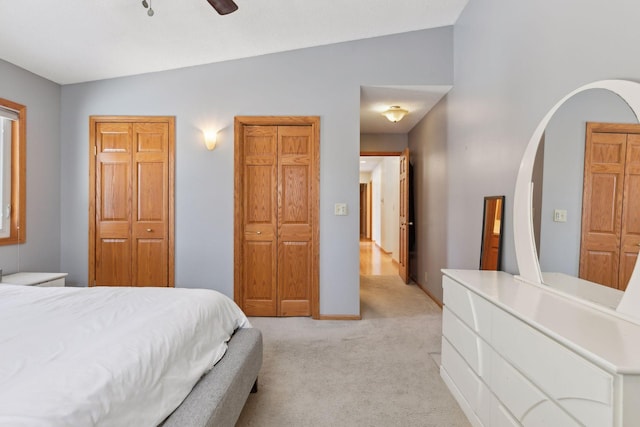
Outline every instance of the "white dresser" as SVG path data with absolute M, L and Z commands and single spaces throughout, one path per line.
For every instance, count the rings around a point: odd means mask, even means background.
M 54 273 L 32 272 L 21 272 L 3 276 L 0 285 L 10 284 L 13 285 L 35 286 L 42 287 L 65 287 L 65 278 L 69 273 Z
M 466 270 L 443 270 L 444 303 L 441 376 L 474 426 L 640 426 L 640 326 L 567 297 L 515 279 L 512 275 L 502 272 Z

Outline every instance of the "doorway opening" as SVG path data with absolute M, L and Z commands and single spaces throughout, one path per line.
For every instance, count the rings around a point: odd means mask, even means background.
M 360 159 L 360 275 L 399 275 L 406 284 L 408 281 L 408 236 L 413 224 L 408 214 L 409 195 L 407 183 L 408 177 L 408 150 L 404 152 L 362 152 Z

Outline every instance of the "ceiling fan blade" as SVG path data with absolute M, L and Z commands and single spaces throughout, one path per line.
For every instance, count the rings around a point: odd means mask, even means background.
M 210 5 L 221 15 L 225 15 L 233 12 L 237 10 L 238 6 L 236 4 L 233 0 L 207 0 Z

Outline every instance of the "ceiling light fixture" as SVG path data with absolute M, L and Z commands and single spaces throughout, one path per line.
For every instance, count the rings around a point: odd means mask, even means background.
M 386 111 L 382 112 L 382 115 L 386 117 L 390 122 L 396 123 L 401 120 L 404 116 L 408 114 L 407 110 L 403 109 L 399 106 L 390 106 Z

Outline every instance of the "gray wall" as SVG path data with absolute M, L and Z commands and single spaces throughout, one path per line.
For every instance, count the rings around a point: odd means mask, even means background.
M 81 284 L 87 281 L 88 201 L 88 121 L 90 115 L 176 115 L 176 285 L 182 287 L 203 287 L 215 289 L 229 295 L 233 294 L 233 118 L 237 115 L 319 115 L 321 119 L 320 266 L 320 291 L 321 313 L 325 315 L 359 314 L 359 235 L 358 229 L 359 110 L 361 85 L 406 85 L 451 84 L 453 69 L 453 29 L 447 27 L 270 55 L 145 75 L 66 86 L 62 88 L 61 114 L 62 180 L 62 269 L 70 273 L 69 282 Z M 216 150 L 208 153 L 203 146 L 201 130 L 207 127 L 222 128 Z M 345 217 L 333 216 L 333 205 L 337 202 L 348 202 L 351 214 Z
M 505 251 L 503 257 L 503 269 L 517 273 L 512 232 L 512 198 L 516 175 L 523 151 L 534 129 L 547 111 L 564 95 L 579 86 L 595 80 L 615 78 L 640 79 L 640 56 L 628 54 L 637 51 L 637 41 L 640 37 L 640 28 L 637 24 L 640 4 L 628 0 L 590 1 L 569 0 L 561 2 L 546 0 L 531 2 L 515 2 L 508 0 L 474 0 L 469 3 L 454 27 L 455 49 L 455 69 L 454 88 L 447 97 L 448 204 L 446 213 L 448 221 L 446 266 L 454 268 L 477 268 L 482 211 L 482 204 L 478 202 L 486 194 L 506 194 Z
M 60 194 L 60 120 L 59 112 L 60 100 L 60 86 L 4 61 L 0 59 L 0 97 L 25 105 L 27 109 L 27 235 L 26 243 L 19 245 L 0 246 L 0 266 L 5 274 L 21 271 L 45 271 L 56 272 L 60 271 L 60 217 L 61 213 Z
M 445 97 L 409 132 L 409 146 L 413 171 L 415 226 L 416 237 L 415 246 L 416 258 L 411 260 L 410 268 L 415 280 L 433 296 L 442 302 L 442 282 L 440 269 L 447 267 L 447 202 L 448 196 L 447 181 L 447 102 Z M 477 238 L 481 237 L 479 230 Z M 481 205 L 483 200 L 478 201 Z
M 579 268 L 582 208 L 584 159 L 586 122 L 631 123 L 637 123 L 635 116 L 626 103 L 613 93 L 602 90 L 591 90 L 576 95 L 567 101 L 554 115 L 545 132 L 545 139 L 540 247 L 539 254 L 540 264 L 542 272 L 561 272 L 578 277 Z M 554 209 L 567 209 L 567 222 L 553 222 Z
M 596 80 L 618 78 L 640 80 L 640 57 L 627 54 L 637 50 L 636 42 L 640 37 L 640 28 L 635 24 L 640 8 L 637 2 L 614 0 L 608 2 L 571 0 L 562 2 L 547 0 L 532 2 L 514 2 L 507 0 L 474 0 L 468 4 L 454 27 L 454 88 L 408 135 L 416 174 L 417 280 L 438 298 L 442 298 L 440 268 L 478 269 L 484 195 L 506 195 L 503 270 L 517 274 L 513 239 L 512 203 L 514 185 L 522 154 L 535 127 L 550 108 L 567 93 L 584 84 Z M 424 272 L 428 273 L 428 283 L 424 283 Z

